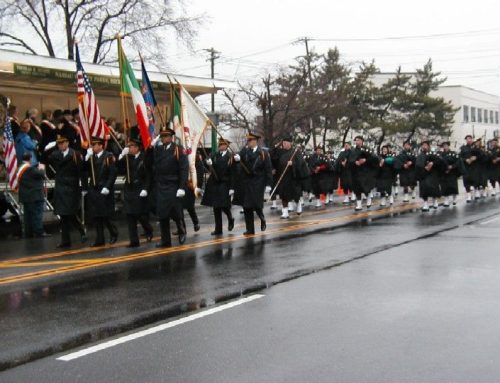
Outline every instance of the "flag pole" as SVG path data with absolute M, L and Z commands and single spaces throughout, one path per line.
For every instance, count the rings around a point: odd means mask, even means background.
M 123 90 L 124 90 L 123 77 L 122 75 L 123 71 L 123 50 L 121 44 L 121 36 L 117 32 L 116 37 L 118 44 L 119 67 L 120 69 L 120 93 L 122 112 L 122 117 L 124 120 L 124 129 L 126 141 L 128 141 L 129 136 L 128 135 L 129 131 L 128 126 L 128 117 L 125 105 L 125 96 Z M 130 171 L 129 160 L 128 155 L 125 156 L 126 162 L 127 177 L 127 181 L 130 185 Z M 113 136 L 110 130 L 110 134 L 113 138 Z

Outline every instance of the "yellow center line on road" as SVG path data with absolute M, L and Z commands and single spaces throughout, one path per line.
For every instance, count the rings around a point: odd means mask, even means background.
M 0 261 L 0 266 L 7 264 L 14 264 L 32 261 L 36 261 L 53 258 L 88 253 L 92 253 L 111 249 L 124 247 L 129 242 L 123 241 L 114 244 L 96 247 L 86 247 L 78 249 L 56 252 L 18 258 L 10 260 L 6 260 Z M 303 213 L 299 217 L 315 216 L 329 213 L 333 213 L 352 209 L 352 207 L 348 206 L 335 209 L 325 209 Z M 277 219 L 266 222 L 269 225 L 283 223 L 283 220 Z M 235 224 L 235 229 L 238 228 L 244 227 L 244 223 Z M 197 233 L 209 232 L 213 229 L 208 229 L 206 230 L 202 230 Z M 160 237 L 154 237 L 153 240 L 158 240 Z
M 48 270 L 45 270 L 0 278 L 0 285 L 8 284 L 42 278 L 82 270 L 127 262 L 131 261 L 159 256 L 165 256 L 171 254 L 219 244 L 234 242 L 250 238 L 254 238 L 272 234 L 289 232 L 305 228 L 316 225 L 319 225 L 352 219 L 356 219 L 374 217 L 384 215 L 389 212 L 394 213 L 411 210 L 417 207 L 417 204 L 408 204 L 393 208 L 391 207 L 378 210 L 356 213 L 349 215 L 305 222 L 291 222 L 291 225 L 286 226 L 273 229 L 248 236 L 240 235 L 232 236 L 189 244 L 162 249 L 153 250 L 112 258 L 102 258 L 91 263 L 79 264 Z

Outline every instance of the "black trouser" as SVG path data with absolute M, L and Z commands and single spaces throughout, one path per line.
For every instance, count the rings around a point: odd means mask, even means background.
M 186 209 L 192 221 L 193 225 L 195 225 L 199 224 L 199 222 L 197 214 L 194 206 L 193 206 Z
M 105 240 L 104 235 L 104 226 L 106 226 L 109 232 L 112 237 L 118 235 L 118 231 L 115 225 L 111 222 L 109 217 L 95 217 L 94 220 L 95 220 L 96 234 L 96 244 L 104 244 Z
M 60 215 L 61 231 L 61 244 L 67 245 L 71 244 L 71 236 L 70 238 L 71 227 L 76 228 L 82 237 L 85 233 L 84 229 L 80 223 L 77 219 L 76 215 Z
M 174 220 L 176 224 L 178 230 L 178 234 L 186 234 L 182 210 L 180 207 L 179 210 L 171 209 L 170 213 L 167 217 L 160 219 L 161 241 L 161 245 L 166 246 L 171 246 L 170 219 Z
M 27 203 L 23 203 L 23 211 L 24 215 L 23 217 L 24 223 L 25 237 L 40 236 L 43 234 L 43 210 L 45 201 L 41 200 L 42 201 L 38 201 Z
M 219 208 L 214 207 L 213 209 L 215 221 L 215 232 L 220 233 L 222 233 L 223 229 L 222 226 L 222 212 L 224 212 L 227 217 L 228 221 L 230 221 L 233 219 L 231 211 L 231 208 L 227 207 L 217 207 Z
M 254 216 L 253 212 L 255 211 L 257 215 L 260 219 L 261 221 L 265 221 L 265 219 L 262 208 L 244 208 L 244 214 L 246 227 L 246 231 L 250 233 L 255 233 L 254 220 Z
M 147 215 L 131 214 L 127 214 L 127 218 L 129 238 L 131 244 L 139 244 L 139 237 L 137 227 L 138 222 L 141 224 L 147 236 L 151 236 L 153 232 L 153 229 L 149 221 L 149 217 Z

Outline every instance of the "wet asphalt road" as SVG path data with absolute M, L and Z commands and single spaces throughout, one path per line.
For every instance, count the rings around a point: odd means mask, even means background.
M 7 255 L 11 260 L 27 254 L 47 258 L 25 261 L 31 265 L 4 265 L 0 267 L 0 323 L 2 347 L 0 354 L 0 363 L 4 368 L 86 343 L 146 324 L 208 306 L 288 280 L 391 248 L 397 249 L 418 239 L 434 235 L 474 221 L 500 213 L 498 200 L 489 199 L 470 205 L 460 204 L 456 208 L 442 209 L 426 214 L 414 211 L 411 206 L 380 210 L 375 209 L 370 213 L 353 214 L 352 210 L 339 208 L 306 212 L 302 217 L 283 222 L 274 215 L 268 214 L 268 232 L 253 238 L 241 238 L 241 226 L 218 242 L 210 242 L 211 217 L 208 211 L 201 212 L 203 230 L 190 238 L 189 244 L 205 243 L 196 248 L 189 245 L 169 253 L 158 253 L 150 243 L 140 250 L 145 254 L 137 259 L 121 261 L 123 257 L 135 254 L 121 247 L 106 248 L 92 254 L 77 250 L 74 254 L 58 255 L 36 243 L 25 243 Z M 97 264 L 93 267 L 18 281 L 14 278 L 36 272 L 58 269 L 62 264 L 52 264 L 61 260 L 68 263 L 97 262 L 101 259 L 120 261 L 115 264 Z M 40 265 L 41 261 L 53 263 L 49 265 Z
M 455 226 L 434 225 L 435 233 L 378 251 L 368 256 L 260 291 L 263 297 L 174 327 L 66 362 L 55 359 L 70 352 L 46 358 L 0 373 L 1 382 L 229 382 L 496 382 L 500 373 L 499 279 L 500 213 L 497 205 L 486 203 L 473 209 L 467 206 L 451 211 L 437 211 L 434 217 L 408 214 L 318 234 L 293 242 L 294 256 L 300 251 L 300 242 L 315 242 L 319 246 L 308 256 L 313 259 L 322 244 L 334 258 L 338 242 L 350 242 L 351 247 L 366 249 L 376 245 L 383 232 L 391 231 L 404 242 L 403 232 L 411 227 L 416 231 L 421 231 L 431 221 L 446 217 Z M 266 245 L 265 258 L 275 257 L 266 251 L 274 245 Z

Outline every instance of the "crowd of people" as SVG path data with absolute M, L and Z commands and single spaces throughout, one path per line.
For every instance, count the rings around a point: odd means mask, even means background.
M 356 136 L 353 147 L 347 142 L 335 158 L 332 154 L 324 155 L 322 147 L 317 147 L 311 155 L 294 146 L 293 138 L 285 136 L 271 149 L 259 145 L 260 136 L 248 133 L 246 145 L 237 153 L 232 151 L 228 140 L 219 138 L 218 150 L 210 154 L 199 152 L 196 157 L 197 186 L 190 181 L 188 156 L 175 139 L 175 132 L 166 126 L 162 128 L 150 147 L 145 150 L 137 134 L 125 143 L 113 120 L 108 123 L 116 136 L 112 141 L 93 137 L 87 150 L 81 148 L 78 135 L 77 111 L 44 112 L 41 121 L 37 123 L 37 111 L 32 108 L 21 122 L 14 107 L 10 110 L 19 162 L 19 197 L 24 206 L 25 236 L 45 236 L 41 222 L 44 198 L 43 181 L 50 169 L 55 181 L 52 203 L 61 223 L 61 241 L 57 247 L 66 248 L 71 246 L 71 227 L 76 228 L 83 242 L 87 239 L 79 213 L 84 197 L 87 215 L 96 231 L 93 246 L 105 246 L 105 229 L 109 232 L 109 243 L 116 243 L 119 233 L 112 219 L 115 209 L 115 183 L 119 173 L 124 176 L 123 195 L 124 211 L 128 222 L 129 247 L 140 246 L 138 223 L 143 227 L 143 234 L 149 242 L 153 237 L 153 226 L 150 222 L 150 214 L 154 213 L 160 222 L 159 248 L 172 246 L 170 221 L 175 223 L 175 234 L 182 245 L 186 239 L 185 209 L 189 214 L 195 231 L 201 229 L 194 204 L 198 195 L 202 195 L 201 204 L 213 208 L 215 226 L 212 235 L 223 235 L 223 212 L 227 219 L 227 231 L 233 231 L 235 220 L 230 209 L 234 205 L 240 206 L 245 219 L 245 235 L 255 235 L 254 214 L 259 218 L 261 232 L 267 227 L 264 211 L 264 200 L 272 200 L 271 210 L 278 208 L 277 200 L 281 200 L 281 219 L 289 219 L 292 211 L 300 215 L 306 202 L 318 208 L 333 202 L 334 193 L 340 190 L 345 196 L 343 204 L 352 204 L 356 211 L 371 207 L 376 195 L 380 206 L 392 205 L 400 187 L 404 203 L 416 198 L 417 184 L 422 202 L 422 212 L 438 207 L 441 196 L 445 207 L 456 204 L 459 191 L 459 178 L 463 178 L 467 202 L 496 194 L 500 181 L 500 152 L 497 139 L 491 139 L 484 148 L 482 141 L 469 135 L 459 152 L 452 151 L 448 141 L 439 142 L 439 150 L 432 150 L 430 141 L 421 141 L 419 150 L 406 141 L 398 154 L 390 144 L 383 145 L 378 153 L 366 146 L 362 136 Z

